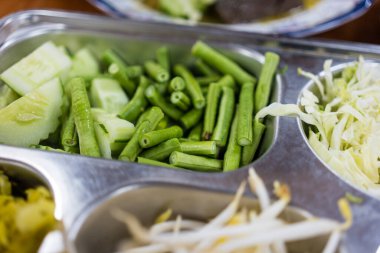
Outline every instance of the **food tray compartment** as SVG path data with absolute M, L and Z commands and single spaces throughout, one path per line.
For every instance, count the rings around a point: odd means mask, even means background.
M 117 209 L 126 211 L 134 215 L 148 227 L 153 224 L 156 217 L 168 208 L 172 208 L 173 214 L 179 214 L 184 218 L 189 218 L 203 221 L 207 221 L 211 219 L 227 206 L 233 200 L 233 195 L 180 185 L 168 184 L 143 184 L 131 185 L 125 188 L 120 189 L 108 196 L 91 210 L 82 216 L 79 230 L 70 235 L 70 242 L 72 242 L 73 252 L 83 253 L 92 252 L 115 252 L 118 244 L 123 239 L 128 238 L 128 231 L 123 223 L 112 216 L 111 211 Z M 320 236 L 315 238 L 287 244 L 290 253 L 301 253 L 305 252 L 314 253 L 321 252 L 328 240 L 328 236 Z M 289 207 L 280 216 L 288 222 L 296 222 L 311 217 L 310 214 L 300 209 Z M 258 210 L 258 201 L 251 198 L 244 198 L 241 202 L 241 206 Z
M 191 48 L 197 39 L 192 38 L 188 38 L 184 41 L 173 41 L 169 38 L 158 36 L 151 38 L 143 38 L 129 34 L 111 34 L 107 31 L 81 31 L 71 30 L 63 31 L 50 29 L 43 33 L 34 33 L 23 35 L 16 40 L 10 40 L 0 50 L 0 56 L 2 59 L 0 66 L 0 73 L 4 71 L 26 55 L 45 42 L 51 40 L 56 44 L 66 46 L 70 52 L 75 52 L 84 47 L 88 48 L 100 59 L 103 52 L 111 48 L 121 53 L 128 62 L 141 65 L 146 61 L 152 59 L 156 51 L 160 46 L 164 45 L 168 46 L 170 54 L 172 67 L 178 63 L 186 65 L 194 61 L 195 57 L 191 56 Z M 259 76 L 264 59 L 262 54 L 254 50 L 233 43 L 216 46 L 215 48 L 237 63 L 247 71 L 257 77 Z M 258 149 L 255 157 L 258 158 L 268 151 L 274 142 L 277 131 L 277 121 L 272 118 L 266 121 L 266 130 Z M 272 83 L 273 87 L 271 95 L 270 102 L 279 101 L 281 90 L 281 78 L 278 74 Z
M 94 49 L 101 49 L 113 46 L 120 49 L 124 48 L 140 59 L 147 57 L 145 53 L 140 56 L 134 47 L 124 41 L 133 41 L 152 46 L 151 50 L 157 47 L 156 42 L 173 45 L 179 53 L 191 46 L 194 41 L 201 39 L 231 54 L 239 53 L 242 60 L 251 57 L 260 63 L 260 55 L 267 51 L 273 51 L 281 55 L 281 66 L 287 66 L 287 71 L 277 81 L 276 89 L 272 96 L 272 101 L 280 101 L 284 103 L 296 103 L 300 93 L 307 80 L 297 75 L 297 68 L 301 67 L 310 72 L 317 73 L 321 71 L 324 59 L 333 58 L 334 65 L 352 61 L 362 53 L 367 59 L 380 59 L 380 47 L 371 45 L 365 46 L 359 44 L 307 41 L 271 37 L 199 27 L 184 27 L 172 25 L 113 20 L 109 18 L 62 12 L 40 11 L 29 11 L 8 17 L 0 30 L 0 52 L 4 65 L 0 65 L 0 72 L 44 41 L 51 39 L 59 43 L 68 43 L 69 48 L 76 49 L 85 44 L 91 44 Z M 248 166 L 232 172 L 215 174 L 183 171 L 130 163 L 33 150 L 0 145 L 0 157 L 8 161 L 15 161 L 29 165 L 41 173 L 51 186 L 57 202 L 58 217 L 62 220 L 72 240 L 78 231 L 87 230 L 87 215 L 97 206 L 114 194 L 117 198 L 117 188 L 122 192 L 129 187 L 139 189 L 146 184 L 153 183 L 160 187 L 164 182 L 175 186 L 182 185 L 198 190 L 205 189 L 232 194 L 242 180 L 246 179 Z M 281 118 L 273 120 L 267 133 L 265 143 L 260 151 L 263 155 L 252 164 L 268 187 L 275 179 L 289 184 L 293 194 L 292 205 L 319 216 L 341 220 L 336 201 L 348 192 L 363 199 L 362 205 L 353 205 L 354 223 L 343 239 L 342 243 L 347 252 L 375 252 L 379 246 L 380 238 L 380 202 L 350 186 L 328 170 L 308 147 L 296 119 Z M 251 71 L 259 71 L 259 64 L 254 64 L 256 69 Z

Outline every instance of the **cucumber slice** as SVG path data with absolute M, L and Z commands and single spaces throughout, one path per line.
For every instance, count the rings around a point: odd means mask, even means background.
M 95 131 L 97 136 L 97 140 L 103 157 L 109 157 L 109 149 L 113 153 L 119 152 L 124 148 L 127 141 L 132 138 L 135 131 L 135 126 L 128 121 L 119 118 L 114 114 L 108 113 L 101 109 L 92 108 L 91 110 L 95 123 L 96 128 Z
M 10 88 L 8 87 L 10 86 L 2 85 L 4 86 L 0 86 L 0 109 L 6 107 L 6 106 L 14 101 L 19 98 L 19 95 Z
M 92 84 L 90 90 L 90 96 L 93 107 L 101 108 L 110 113 L 119 113 L 123 107 L 127 104 L 129 100 L 127 96 L 117 81 L 110 78 L 101 77 L 93 79 Z
M 99 69 L 100 69 L 97 59 L 94 56 L 90 51 L 89 49 L 85 48 L 84 48 L 80 50 L 74 55 L 71 69 L 69 75 L 70 78 L 76 77 L 80 77 L 84 78 L 88 80 L 93 78 L 99 75 L 100 73 Z
M 5 144 L 27 147 L 31 145 L 37 145 L 42 140 L 48 138 L 49 134 L 55 131 L 59 124 L 59 118 L 61 114 L 61 109 L 63 98 L 63 90 L 60 82 L 58 78 L 55 78 L 33 91 L 11 103 L 6 107 L 0 110 L 0 143 Z
M 68 71 L 71 65 L 71 59 L 56 46 L 51 42 L 46 42 L 27 56 L 3 72 L 0 77 L 3 80 L 15 91 L 20 95 L 24 95 L 50 80 L 61 75 Z

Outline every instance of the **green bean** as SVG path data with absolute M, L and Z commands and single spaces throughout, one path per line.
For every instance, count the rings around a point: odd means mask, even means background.
M 196 125 L 200 120 L 203 114 L 203 110 L 201 109 L 196 109 L 194 108 L 185 114 L 185 115 L 180 118 L 180 121 L 182 125 L 185 129 L 189 129 Z
M 182 115 L 182 111 L 178 109 L 173 105 L 165 100 L 165 99 L 157 90 L 155 86 L 151 85 L 146 89 L 145 94 L 146 98 L 148 99 L 150 103 L 161 108 L 164 113 L 175 120 L 179 120 L 180 119 Z
M 149 149 L 145 151 L 141 154 L 141 157 L 154 160 L 162 161 L 168 158 L 172 152 L 181 150 L 180 149 L 180 143 L 178 139 L 177 138 L 173 138 L 162 143 L 155 147 Z
M 195 66 L 204 76 L 211 77 L 217 77 L 218 75 L 218 73 L 217 73 L 209 66 L 202 60 L 201 59 L 197 59 L 195 62 Z
M 171 94 L 170 100 L 175 106 L 184 111 L 187 111 L 189 108 L 191 102 L 189 97 L 184 93 L 180 91 L 176 91 Z
M 216 141 L 217 145 L 223 148 L 226 144 L 231 123 L 234 112 L 235 102 L 235 98 L 233 89 L 229 87 L 224 87 L 222 88 L 223 92 L 223 95 L 220 104 L 218 118 L 216 126 L 212 135 L 211 141 L 212 140 Z
M 265 125 L 263 124 L 259 121 L 255 119 L 253 123 L 253 140 L 252 144 L 243 147 L 241 165 L 244 166 L 248 164 L 253 160 L 259 144 L 261 140 L 263 134 L 265 130 Z
M 169 86 L 169 90 L 170 92 L 179 91 L 183 91 L 185 89 L 186 85 L 184 79 L 182 77 L 176 76 L 178 77 L 174 77 L 170 82 Z
M 154 130 L 160 121 L 164 116 L 164 115 L 160 108 L 156 107 L 153 107 L 150 111 L 146 117 L 146 118 L 137 128 L 134 134 L 130 140 L 122 151 L 119 157 L 120 160 L 129 161 L 134 161 L 142 150 L 142 149 L 139 144 L 139 140 L 141 139 L 142 135 L 146 133 Z
M 72 152 L 78 144 L 78 137 L 77 132 L 75 126 L 74 114 L 72 110 L 73 109 L 71 109 L 62 126 L 61 131 L 61 144 L 64 150 L 68 152 Z
M 239 145 L 244 146 L 250 145 L 252 142 L 252 122 L 254 102 L 253 100 L 254 94 L 254 86 L 252 82 L 248 82 L 243 84 L 240 92 L 239 100 L 238 121 L 238 134 L 237 138 Z
M 127 75 L 130 79 L 134 79 L 138 78 L 143 75 L 143 68 L 141 66 L 137 65 L 132 65 L 134 66 L 127 66 L 125 69 L 125 71 Z
M 250 82 L 255 83 L 257 79 L 244 70 L 237 64 L 222 54 L 218 52 L 206 44 L 200 41 L 195 43 L 192 49 L 192 54 L 200 58 L 205 62 L 216 69 L 225 74 L 231 75 L 241 85 L 246 82 Z
M 241 151 L 242 147 L 238 144 L 237 140 L 238 122 L 238 114 L 235 114 L 235 116 L 231 127 L 229 141 L 227 147 L 227 149 L 224 155 L 224 162 L 223 169 L 225 172 L 230 171 L 237 170 L 235 169 L 239 168 L 241 157 Z
M 164 116 L 164 117 L 159 123 L 156 128 L 156 130 L 164 129 L 168 127 L 169 123 L 169 119 L 167 115 Z
M 222 87 L 226 86 L 230 87 L 234 87 L 234 81 L 232 77 L 228 75 L 225 75 L 219 82 L 216 83 L 212 83 L 209 87 L 208 93 L 207 96 L 207 101 L 204 120 L 203 139 L 208 140 L 209 140 L 213 132 L 218 108 L 219 99 L 221 94 L 222 88 Z
M 186 85 L 186 89 L 192 100 L 194 108 L 200 109 L 204 107 L 205 105 L 205 99 L 203 95 L 200 87 L 198 83 L 194 77 L 189 70 L 187 70 L 183 65 L 177 64 L 174 68 L 175 73 L 180 76 L 185 80 Z
M 168 81 L 170 76 L 168 71 L 165 68 L 153 61 L 146 61 L 144 65 L 144 67 L 149 76 L 155 80 L 156 81 L 161 83 L 164 82 Z
M 218 152 L 217 146 L 215 141 L 191 141 L 187 142 L 182 142 L 180 148 L 181 146 L 181 152 L 188 154 L 197 155 L 211 155 L 215 156 Z
M 175 151 L 170 155 L 170 156 L 169 160 L 171 164 L 177 167 L 181 167 L 187 169 L 201 171 L 220 172 L 222 168 L 222 161 L 215 159 L 198 156 L 186 154 L 181 152 Z
M 279 63 L 279 56 L 276 54 L 271 52 L 267 52 L 265 55 L 265 61 L 262 70 L 260 74 L 259 80 L 255 93 L 255 114 L 268 104 L 272 83 L 272 81 L 275 75 L 275 73 Z
M 159 64 L 167 71 L 169 72 L 170 70 L 170 62 L 169 51 L 167 47 L 163 46 L 156 50 L 156 59 Z
M 119 117 L 126 120 L 131 122 L 135 122 L 138 117 L 144 111 L 146 106 L 148 105 L 148 101 L 145 97 L 145 91 L 149 84 L 149 80 L 145 77 L 141 75 L 139 85 L 132 99 L 124 106 L 119 114 Z
M 102 58 L 103 62 L 108 66 L 112 64 L 115 64 L 123 68 L 125 68 L 127 65 L 123 58 L 116 52 L 110 48 L 103 53 Z
M 100 152 L 95 135 L 94 124 L 90 109 L 90 104 L 87 93 L 86 88 L 85 80 L 82 78 L 72 78 L 69 84 L 71 90 L 72 106 L 74 117 L 75 124 L 78 135 L 80 151 L 80 154 L 88 156 L 101 157 Z
M 199 84 L 199 85 L 203 86 L 207 86 L 214 82 L 216 82 L 221 78 L 218 76 L 206 76 L 204 77 L 197 77 L 196 79 Z
M 142 157 L 137 157 L 137 162 L 141 164 L 145 164 L 149 165 L 162 167 L 173 168 L 178 169 L 178 168 L 174 166 L 167 163 L 161 162 L 154 160 L 149 159 Z
M 108 71 L 114 79 L 115 79 L 119 82 L 121 86 L 126 92 L 129 97 L 133 96 L 134 92 L 136 88 L 134 82 L 129 79 L 126 73 L 119 65 L 115 64 L 111 64 L 108 69 Z
M 166 95 L 168 90 L 168 85 L 165 81 L 164 83 L 154 83 L 155 88 L 156 88 L 159 93 L 159 94 L 164 95 Z
M 111 50 L 106 50 L 108 51 L 105 51 L 102 57 L 103 60 L 108 67 L 108 70 L 112 77 L 119 81 L 120 85 L 121 85 L 128 95 L 130 97 L 132 97 L 134 92 L 136 88 L 134 83 L 130 80 L 126 72 L 127 66 L 125 62 L 115 51 Z
M 193 141 L 199 141 L 201 140 L 202 130 L 202 124 L 201 122 L 197 124 L 190 132 L 188 136 L 188 140 L 189 139 Z
M 140 140 L 140 146 L 144 148 L 149 148 L 154 146 L 167 140 L 174 138 L 181 138 L 183 134 L 183 129 L 178 126 L 173 126 L 165 129 L 152 131 L 147 133 L 143 134 Z

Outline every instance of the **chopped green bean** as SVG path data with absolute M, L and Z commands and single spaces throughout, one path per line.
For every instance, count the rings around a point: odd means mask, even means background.
M 244 146 L 250 145 L 252 142 L 252 122 L 254 102 L 253 100 L 254 96 L 254 84 L 251 82 L 247 82 L 242 85 L 239 98 L 238 122 L 238 135 L 237 137 L 239 145 Z
M 170 92 L 179 91 L 183 91 L 185 89 L 186 85 L 184 79 L 182 77 L 176 76 L 178 77 L 174 77 L 170 82 L 169 86 L 169 90 Z
M 196 125 L 201 119 L 203 114 L 203 110 L 201 109 L 196 109 L 194 108 L 188 112 L 183 116 L 180 119 L 181 124 L 183 125 L 185 129 L 189 129 Z
M 180 91 L 177 91 L 172 93 L 170 99 L 172 103 L 180 109 L 184 111 L 187 111 L 189 108 L 191 102 L 189 97 L 184 93 Z
M 120 160 L 129 161 L 134 161 L 142 150 L 142 149 L 139 144 L 139 140 L 141 139 L 142 135 L 148 132 L 153 131 L 164 116 L 164 115 L 160 108 L 156 107 L 153 107 L 150 111 L 146 117 L 146 118 L 137 128 L 134 134 L 130 140 L 122 151 L 119 157 Z
M 182 115 L 182 111 L 178 109 L 173 105 L 165 100 L 165 99 L 157 90 L 155 86 L 151 85 L 146 89 L 145 94 L 150 103 L 161 108 L 167 115 L 175 120 L 176 120 L 180 119 Z
M 216 126 L 212 135 L 211 141 L 212 140 L 216 141 L 217 145 L 223 148 L 226 144 L 228 139 L 228 135 L 235 108 L 235 99 L 234 92 L 232 88 L 226 86 L 222 88 L 223 92 L 223 95 L 220 104 L 218 118 Z
M 61 144 L 64 150 L 68 152 L 73 152 L 78 144 L 78 137 L 77 132 L 75 126 L 74 114 L 72 109 L 71 109 L 62 126 L 61 131 Z
M 205 99 L 203 95 L 200 87 L 198 83 L 194 77 L 189 70 L 187 70 L 183 65 L 177 64 L 174 68 L 175 73 L 180 76 L 185 80 L 186 85 L 186 89 L 188 93 L 191 97 L 193 104 L 194 108 L 200 109 L 204 107 L 205 105 Z
M 265 60 L 260 76 L 257 87 L 255 93 L 255 114 L 268 104 L 272 83 L 272 81 L 275 75 L 279 62 L 280 59 L 278 55 L 274 53 L 270 52 L 269 52 L 265 54 Z
M 169 72 L 170 70 L 170 62 L 169 51 L 167 47 L 164 46 L 157 49 L 156 54 L 156 59 L 159 64 L 167 71 Z
M 181 146 L 181 152 L 188 154 L 197 155 L 211 155 L 215 156 L 218 152 L 218 149 L 215 141 L 191 141 L 187 142 L 182 142 L 180 148 Z
M 234 86 L 234 81 L 232 77 L 228 75 L 225 75 L 219 82 L 215 83 L 212 83 L 209 87 L 207 97 L 207 101 L 204 120 L 203 139 L 208 140 L 209 140 L 213 132 L 218 108 L 219 100 L 222 91 L 222 87 L 227 86 L 233 88 Z
M 168 85 L 165 81 L 164 83 L 154 83 L 155 88 L 156 88 L 159 93 L 159 94 L 163 95 L 163 96 L 167 94 L 168 89 Z
M 206 76 L 204 77 L 197 77 L 196 79 L 199 84 L 199 85 L 203 86 L 207 86 L 214 82 L 216 82 L 221 78 L 218 76 Z
M 169 119 L 167 115 L 164 116 L 164 117 L 159 123 L 156 128 L 156 130 L 164 129 L 168 127 L 169 123 Z
M 231 75 L 241 85 L 246 82 L 250 82 L 255 83 L 257 79 L 244 70 L 237 64 L 222 54 L 218 52 L 203 42 L 199 41 L 195 43 L 192 49 L 192 54 L 200 58 L 211 66 L 223 73 Z
M 189 139 L 193 141 L 199 141 L 201 140 L 202 130 L 202 124 L 201 122 L 197 124 L 190 132 L 188 136 L 188 140 Z
M 241 163 L 242 167 L 248 164 L 253 160 L 259 144 L 261 140 L 263 134 L 265 130 L 265 125 L 263 124 L 259 121 L 255 119 L 253 122 L 253 140 L 252 144 L 243 147 Z
M 101 157 L 100 152 L 95 135 L 94 124 L 90 109 L 90 104 L 87 93 L 86 88 L 85 80 L 82 78 L 72 78 L 69 84 L 71 92 L 72 103 L 72 107 L 74 116 L 75 124 L 78 135 L 80 151 L 80 154 L 88 156 Z
M 167 163 L 161 162 L 154 160 L 149 159 L 142 157 L 137 157 L 137 162 L 141 164 L 145 164 L 149 165 L 162 167 L 173 168 L 178 169 L 178 168 L 174 166 Z
M 144 148 L 149 148 L 154 146 L 167 140 L 174 138 L 181 138 L 183 134 L 182 128 L 178 126 L 173 126 L 165 129 L 152 131 L 147 133 L 143 134 L 140 140 L 140 146 Z
M 195 66 L 204 76 L 211 77 L 217 77 L 218 75 L 218 73 L 217 73 L 209 66 L 202 60 L 201 59 L 197 59 L 195 62 Z
M 168 81 L 170 76 L 168 71 L 165 68 L 153 61 L 146 61 L 144 65 L 145 69 L 149 76 L 155 80 L 156 81 L 161 83 L 164 82 Z
M 124 106 L 119 114 L 119 117 L 123 119 L 127 120 L 134 123 L 139 116 L 145 109 L 145 108 L 148 104 L 148 102 L 144 95 L 145 91 L 149 84 L 149 80 L 145 77 L 141 75 L 139 85 L 132 99 Z
M 145 151 L 141 154 L 141 157 L 154 160 L 162 161 L 168 158 L 172 152 L 181 150 L 180 149 L 180 143 L 178 139 L 177 138 L 173 138 L 162 143 L 155 147 L 149 149 Z
M 115 79 L 120 83 L 121 87 L 125 90 L 129 97 L 131 97 L 133 94 L 136 88 L 134 82 L 129 79 L 126 73 L 121 67 L 116 64 L 111 64 L 108 69 L 108 71 L 114 79 Z
M 141 66 L 137 65 L 132 65 L 134 66 L 127 66 L 125 70 L 125 71 L 127 75 L 130 79 L 136 79 L 140 77 L 142 74 L 143 76 L 143 68 Z
M 171 164 L 177 167 L 181 167 L 187 169 L 200 171 L 219 172 L 221 171 L 222 167 L 222 161 L 220 160 L 209 158 L 199 156 L 191 155 L 176 151 L 174 151 L 170 156 L 169 160 Z
M 235 114 L 235 116 L 231 127 L 229 141 L 227 147 L 227 149 L 224 155 L 224 162 L 223 169 L 225 172 L 230 171 L 236 170 L 239 167 L 241 159 L 241 147 L 238 143 L 237 141 L 238 121 L 238 114 Z

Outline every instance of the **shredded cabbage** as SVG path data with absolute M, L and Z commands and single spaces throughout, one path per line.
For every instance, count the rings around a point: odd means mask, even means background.
M 314 94 L 308 90 L 304 91 L 300 100 L 300 105 L 274 103 L 263 109 L 257 114 L 256 118 L 262 118 L 268 115 L 277 116 L 297 116 L 309 126 L 308 135 L 309 143 L 319 157 L 337 173 L 345 179 L 373 195 L 380 197 L 379 173 L 380 167 L 380 64 L 366 61 L 360 56 L 358 61 L 346 67 L 335 76 L 331 68 L 332 60 L 325 61 L 323 78 L 299 69 L 298 73 L 312 80 L 317 88 L 319 94 Z

